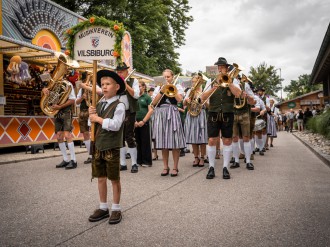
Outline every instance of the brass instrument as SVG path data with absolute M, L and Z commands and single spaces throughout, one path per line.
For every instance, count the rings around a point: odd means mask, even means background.
M 221 87 L 229 87 L 229 86 L 233 81 L 234 77 L 235 79 L 241 71 L 245 69 L 235 63 L 233 63 L 233 68 L 226 74 L 221 74 L 221 72 L 218 76 L 220 77 L 218 79 Z
M 136 70 L 137 69 L 133 69 L 124 80 L 125 81 L 127 81 L 129 78 L 130 80 L 130 78 Z
M 190 99 L 190 103 L 188 105 L 188 111 L 191 116 L 195 116 L 194 117 L 199 115 L 203 106 L 200 99 L 197 94 L 197 90 L 206 80 L 203 79 L 203 75 L 199 73 L 198 74 L 198 75 L 194 77 L 193 78 L 192 80 L 194 83 L 193 87 L 192 87 L 188 97 Z
M 66 55 L 62 53 L 56 52 L 55 55 L 58 59 L 58 63 L 55 70 L 51 76 L 51 79 L 48 86 L 49 94 L 47 95 L 44 94 L 41 98 L 40 103 L 40 107 L 44 114 L 49 116 L 53 116 L 57 114 L 59 110 L 55 110 L 51 107 L 54 105 L 60 105 L 66 102 L 72 90 L 71 83 L 63 78 L 63 77 L 67 72 L 68 67 L 78 68 L 79 64 L 75 61 L 69 59 Z
M 246 97 L 240 97 L 242 96 L 238 97 L 235 97 L 234 104 L 234 108 L 239 109 L 243 108 L 246 103 Z M 242 74 L 242 77 L 241 82 L 245 82 L 244 83 L 248 82 L 252 83 L 251 79 L 249 78 L 244 74 Z M 241 96 L 242 95 L 245 90 L 246 89 L 241 87 L 242 92 Z
M 180 73 L 175 76 L 173 82 L 169 84 L 163 85 L 160 90 L 163 90 L 164 87 L 164 93 L 159 100 L 156 105 L 154 105 L 154 101 L 151 102 L 150 105 L 154 110 L 165 95 L 170 98 L 174 98 L 177 93 L 177 89 L 176 86 L 175 86 L 179 77 Z
M 92 104 L 92 90 L 84 90 L 86 95 L 86 104 L 89 108 Z M 87 75 L 87 76 L 84 82 L 82 83 L 85 83 L 87 87 L 92 87 L 92 74 L 93 76 L 92 72 L 88 71 L 86 71 Z

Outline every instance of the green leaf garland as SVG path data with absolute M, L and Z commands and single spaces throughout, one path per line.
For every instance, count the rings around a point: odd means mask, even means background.
M 122 23 L 120 23 L 117 21 L 112 21 L 108 20 L 103 17 L 91 16 L 89 19 L 79 23 L 64 32 L 65 35 L 67 40 L 67 44 L 66 45 L 67 49 L 64 53 L 69 56 L 73 59 L 74 48 L 74 44 L 75 40 L 74 38 L 77 33 L 92 26 L 101 26 L 109 28 L 114 32 L 115 36 L 114 55 L 117 59 L 117 63 L 120 64 L 122 60 L 122 54 L 121 43 L 123 36 L 125 32 L 125 29 Z

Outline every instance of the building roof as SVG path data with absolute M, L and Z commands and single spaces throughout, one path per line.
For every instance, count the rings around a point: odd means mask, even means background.
M 297 97 L 289 100 L 287 100 L 277 104 L 278 105 L 280 105 L 294 101 L 298 99 L 300 99 L 310 95 L 322 92 L 324 91 L 321 89 L 319 90 L 313 91 Z
M 312 71 L 310 82 L 310 84 L 317 84 L 321 83 L 326 80 L 327 76 L 329 75 L 330 67 L 330 22 L 329 25 L 325 35 L 321 46 Z

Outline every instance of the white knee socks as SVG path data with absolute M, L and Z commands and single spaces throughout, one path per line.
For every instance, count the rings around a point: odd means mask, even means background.
M 76 162 L 76 159 L 74 147 L 74 143 L 72 142 L 66 144 L 68 144 L 68 147 L 70 152 L 71 160 L 74 160 L 72 161 Z
M 206 149 L 208 158 L 209 160 L 209 167 L 214 167 L 215 163 L 216 150 L 216 146 L 211 146 L 207 145 Z
M 128 148 L 128 152 L 129 152 L 131 157 L 132 165 L 137 164 L 137 148 Z
M 67 155 L 65 142 L 60 143 L 58 144 L 59 146 L 59 148 L 62 154 L 63 158 L 64 161 L 68 162 L 71 160 L 69 160 Z
M 244 146 L 245 152 L 246 163 L 250 163 L 251 162 L 250 158 L 252 153 L 250 142 L 244 142 Z
M 239 163 L 239 156 L 240 152 L 239 147 L 239 143 L 237 142 L 233 142 L 232 145 L 233 157 L 235 158 L 235 162 Z
M 232 145 L 226 146 L 228 145 L 223 145 L 223 167 L 228 167 L 230 160 L 232 156 L 232 153 L 233 149 Z
M 120 147 L 120 163 L 122 166 L 126 166 L 126 147 L 122 147 L 121 149 Z

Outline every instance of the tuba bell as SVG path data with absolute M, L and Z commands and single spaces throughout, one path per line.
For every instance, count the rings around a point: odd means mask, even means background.
M 203 75 L 200 73 L 199 73 L 195 76 L 194 76 L 192 80 L 194 84 L 193 87 L 192 87 L 188 97 L 190 99 L 190 103 L 188 105 L 188 111 L 191 116 L 195 116 L 194 117 L 199 115 L 202 109 L 203 105 L 199 97 L 197 89 L 201 87 L 200 86 L 207 80 L 204 80 Z
M 44 114 L 49 116 L 53 116 L 57 114 L 59 110 L 55 110 L 51 107 L 54 105 L 60 105 L 64 103 L 68 98 L 71 92 L 72 87 L 70 82 L 62 78 L 67 72 L 68 67 L 77 68 L 80 66 L 76 61 L 69 59 L 69 57 L 64 54 L 60 52 L 55 52 L 55 55 L 58 59 L 58 63 L 55 70 L 51 75 L 51 79 L 48 86 L 49 94 L 47 95 L 44 94 L 41 98 L 40 103 L 40 107 Z

